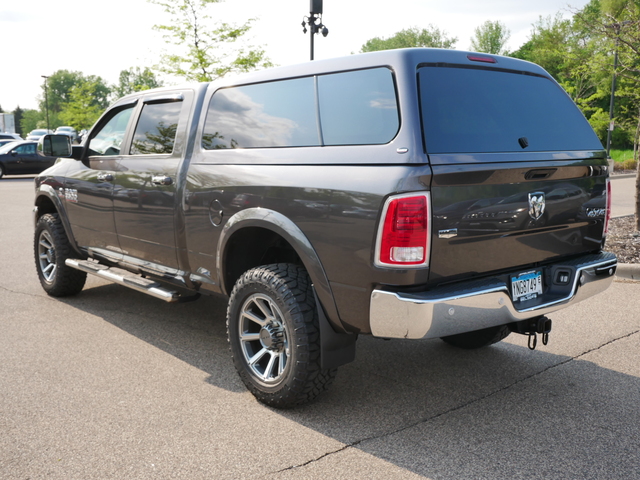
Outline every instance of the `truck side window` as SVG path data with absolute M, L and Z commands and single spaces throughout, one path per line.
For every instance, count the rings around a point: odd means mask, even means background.
M 134 136 L 130 151 L 130 155 L 153 154 L 171 154 L 173 150 L 180 112 L 182 107 L 182 102 L 165 102 L 163 103 L 152 103 L 144 105 L 134 133 Z
M 318 83 L 320 115 L 324 145 L 361 145 L 384 144 L 390 142 L 399 130 L 399 116 L 392 72 L 387 68 L 376 68 L 372 69 L 318 76 Z
M 202 143 L 203 149 L 287 147 L 332 145 L 372 145 L 389 143 L 399 130 L 399 117 L 393 73 L 387 67 L 323 75 L 316 77 L 302 78 L 220 89 L 212 97 L 207 116 Z
M 121 144 L 134 106 L 132 106 L 118 112 L 108 120 L 108 121 L 90 140 L 88 148 L 89 150 L 89 156 L 106 156 L 119 155 Z
M 276 147 L 313 146 L 320 145 L 316 114 L 314 78 L 303 78 L 221 89 L 213 95 L 209 108 L 203 135 L 202 145 L 204 149 Z

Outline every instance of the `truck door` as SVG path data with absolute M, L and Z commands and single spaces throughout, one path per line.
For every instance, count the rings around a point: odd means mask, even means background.
M 115 229 L 112 196 L 116 169 L 121 154 L 120 150 L 126 139 L 127 126 L 131 118 L 135 103 L 115 108 L 100 120 L 100 124 L 92 132 L 82 162 L 78 162 L 76 169 L 69 173 L 65 185 L 64 194 L 68 217 L 73 227 L 74 234 L 79 245 L 110 257 L 120 258 L 121 254 Z
M 127 260 L 153 269 L 178 268 L 176 249 L 175 224 L 176 212 L 181 204 L 175 193 L 179 184 L 178 171 L 187 144 L 177 138 L 184 139 L 190 112 L 188 106 L 193 92 L 175 92 L 143 98 L 139 108 L 127 153 L 120 159 L 113 192 L 115 224 L 120 245 Z

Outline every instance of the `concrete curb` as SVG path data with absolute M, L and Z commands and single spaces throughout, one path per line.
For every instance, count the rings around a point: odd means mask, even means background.
M 635 280 L 640 280 L 640 264 L 618 264 L 616 271 L 616 276 L 620 278 Z

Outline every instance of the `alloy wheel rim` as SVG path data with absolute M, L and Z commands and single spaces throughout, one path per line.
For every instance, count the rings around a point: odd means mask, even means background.
M 40 235 L 38 241 L 38 258 L 40 270 L 44 279 L 48 283 L 52 283 L 54 277 L 57 269 L 55 249 L 51 235 L 45 230 L 43 230 Z
M 283 315 L 279 308 L 271 298 L 265 295 L 256 293 L 250 296 L 244 303 L 241 310 L 238 335 L 244 359 L 252 374 L 261 382 L 268 385 L 274 385 L 281 381 L 286 371 L 290 354 L 288 335 Z

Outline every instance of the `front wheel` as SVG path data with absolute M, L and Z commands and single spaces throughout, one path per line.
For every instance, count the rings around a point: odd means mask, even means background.
M 290 264 L 273 264 L 252 269 L 244 273 L 236 283 L 230 297 L 227 315 L 227 333 L 234 364 L 244 384 L 259 401 L 275 408 L 288 408 L 311 401 L 330 386 L 336 374 L 336 369 L 320 369 L 320 338 L 317 309 L 309 277 L 302 267 Z
M 490 327 L 485 329 L 454 335 L 443 337 L 441 338 L 444 342 L 456 347 L 466 349 L 476 349 L 488 346 L 499 342 L 505 338 L 510 334 L 510 328 L 506 325 L 499 325 L 501 326 Z
M 71 257 L 73 252 L 62 223 L 57 214 L 45 214 L 38 219 L 35 231 L 34 246 L 35 262 L 40 282 L 43 288 L 49 295 L 58 297 L 77 294 L 83 289 L 86 279 L 86 273 L 69 267 L 65 263 L 66 259 Z

